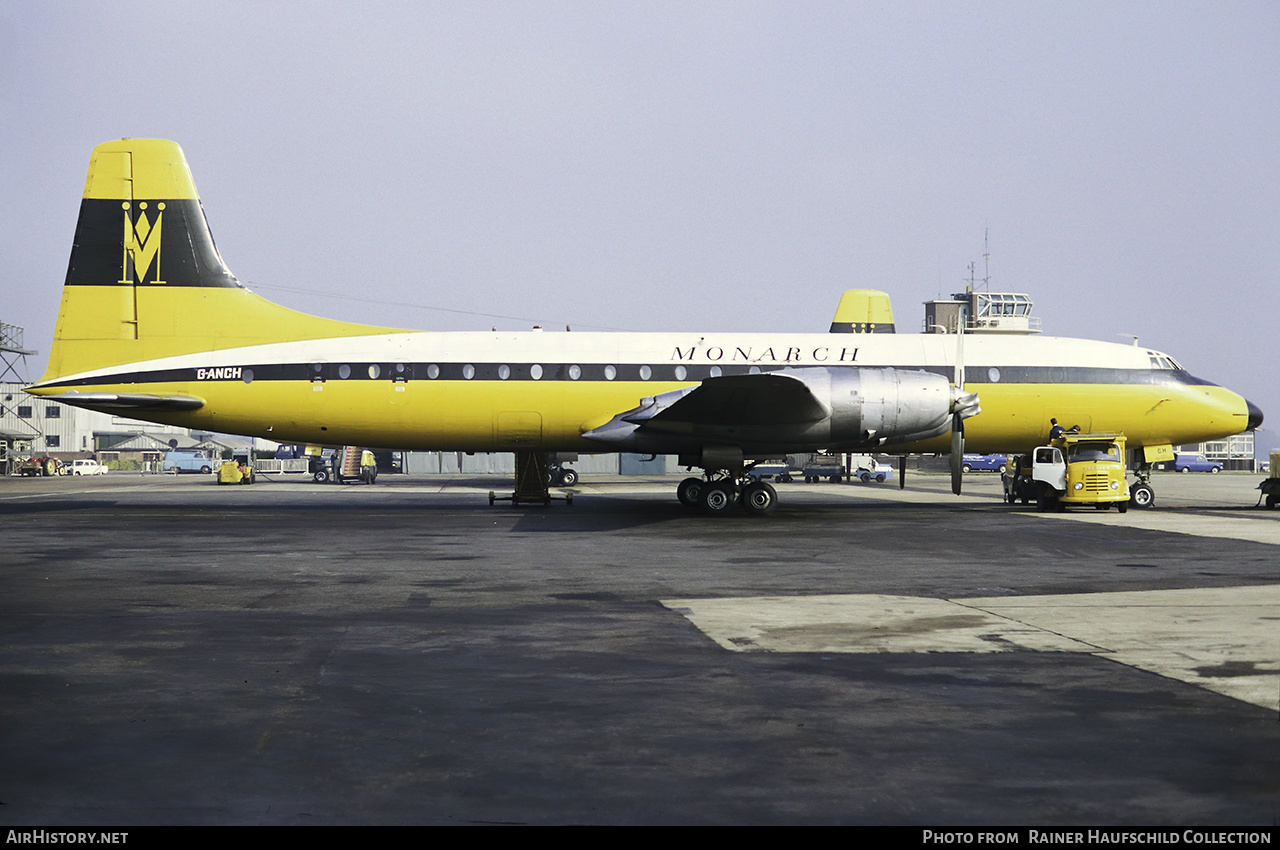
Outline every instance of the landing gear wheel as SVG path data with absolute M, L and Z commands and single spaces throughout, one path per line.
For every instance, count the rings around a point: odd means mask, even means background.
M 742 504 L 747 513 L 754 516 L 764 516 L 773 512 L 777 505 L 777 494 L 775 488 L 767 482 L 760 481 L 750 483 L 742 490 Z
M 560 475 L 560 486 L 572 487 L 578 482 L 578 475 L 574 469 L 564 469 Z
M 691 477 L 683 480 L 677 487 L 677 497 L 681 504 L 690 508 L 698 506 L 700 503 L 701 492 L 706 483 L 701 478 Z
M 1134 507 L 1146 509 L 1154 507 L 1155 497 L 1154 491 L 1148 484 L 1139 484 L 1132 488 L 1131 493 L 1131 502 Z
M 736 496 L 731 485 L 717 482 L 703 488 L 700 495 L 700 504 L 704 512 L 712 516 L 723 516 L 731 512 L 736 501 Z

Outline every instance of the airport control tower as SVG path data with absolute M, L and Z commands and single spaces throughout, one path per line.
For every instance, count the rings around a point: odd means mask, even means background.
M 960 326 L 968 333 L 1033 334 L 1042 332 L 1040 318 L 1031 315 L 1033 302 L 1027 293 L 976 291 L 971 284 L 964 293 L 953 294 L 950 300 L 925 301 L 924 333 L 955 333 Z

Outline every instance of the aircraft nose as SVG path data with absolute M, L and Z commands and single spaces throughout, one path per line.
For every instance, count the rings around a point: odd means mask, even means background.
M 1247 430 L 1255 430 L 1262 424 L 1264 416 L 1260 408 L 1246 399 L 1246 403 L 1248 412 Z

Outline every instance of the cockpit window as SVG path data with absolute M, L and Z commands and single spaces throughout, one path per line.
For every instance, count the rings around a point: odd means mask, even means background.
M 1178 363 L 1168 356 L 1158 352 L 1148 350 L 1149 361 L 1152 369 L 1165 370 L 1182 370 L 1182 368 Z

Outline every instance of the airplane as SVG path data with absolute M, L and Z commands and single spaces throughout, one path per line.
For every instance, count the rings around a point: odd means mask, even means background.
M 672 333 L 422 332 L 349 323 L 295 312 L 253 294 L 230 273 L 214 243 L 185 155 L 176 142 L 127 138 L 95 147 L 90 162 L 47 371 L 27 392 L 77 406 L 181 427 L 258 436 L 285 443 L 377 446 L 397 449 L 516 453 L 516 482 L 535 480 L 545 502 L 547 453 L 635 452 L 678 455 L 680 464 L 705 471 L 676 488 L 680 502 L 719 516 L 742 506 L 750 515 L 765 516 L 777 506 L 776 489 L 747 475 L 759 460 L 810 450 L 951 453 L 954 488 L 958 493 L 962 452 L 1024 452 L 1047 440 L 1051 416 L 1089 431 L 1121 431 L 1140 452 L 1139 478 L 1154 460 L 1171 459 L 1174 445 L 1215 439 L 1258 427 L 1263 413 L 1241 395 L 1191 375 L 1167 354 L 1131 345 L 1048 337 L 895 333 L 887 294 L 865 289 L 845 292 L 828 334 L 695 332 Z

